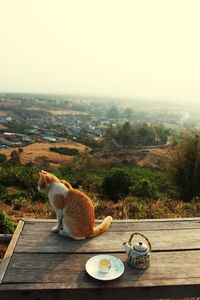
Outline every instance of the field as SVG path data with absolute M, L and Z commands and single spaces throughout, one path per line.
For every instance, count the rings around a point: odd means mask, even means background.
M 23 147 L 23 151 L 20 157 L 21 157 L 21 163 L 24 164 L 30 162 L 34 163 L 36 165 L 41 164 L 41 160 L 48 160 L 49 163 L 57 164 L 61 164 L 70 160 L 71 160 L 71 156 L 61 154 L 53 152 L 48 149 L 51 147 L 65 147 L 77 149 L 81 153 L 85 152 L 87 147 L 81 144 L 75 142 L 69 141 L 71 142 L 64 142 L 54 143 L 42 142 L 36 143 Z M 14 148 L 7 148 L 9 149 L 4 149 L 0 150 L 0 153 L 4 153 L 9 159 L 11 152 L 16 149 Z
M 0 117 L 4 117 L 7 116 L 7 113 L 6 113 L 2 111 L 0 111 Z
M 71 115 L 87 115 L 87 113 L 80 111 L 68 109 L 58 110 L 60 109 L 56 110 L 58 109 L 54 110 L 51 110 L 47 109 L 46 111 L 50 112 L 51 114 L 56 116 Z M 38 108 L 33 106 L 34 107 L 30 107 L 26 109 L 29 111 L 36 111 L 40 110 Z M 1 111 L 0 113 L 1 115 Z
M 9 129 L 8 128 L 8 127 L 2 124 L 0 124 L 0 130 L 4 129 L 3 130 Z
M 87 113 L 79 111 L 72 110 L 68 109 L 70 110 L 50 110 L 48 111 L 54 115 L 87 115 Z

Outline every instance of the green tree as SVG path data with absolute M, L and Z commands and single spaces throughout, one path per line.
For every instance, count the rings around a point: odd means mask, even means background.
M 171 180 L 172 184 L 174 184 L 178 191 L 182 199 L 189 200 L 195 197 L 200 197 L 200 136 L 193 132 L 182 137 L 180 144 L 173 149 L 170 154 L 167 166 L 168 173 Z
M 125 122 L 121 127 L 119 127 L 118 135 L 118 139 L 124 147 L 125 146 L 131 146 L 133 141 L 133 134 L 132 136 L 133 132 L 131 126 L 129 122 Z
M 102 191 L 105 196 L 107 196 L 115 202 L 123 196 L 124 196 L 128 195 L 129 189 L 129 188 L 131 185 L 131 180 L 128 174 L 122 170 L 114 170 L 104 177 L 104 179 L 102 185 Z

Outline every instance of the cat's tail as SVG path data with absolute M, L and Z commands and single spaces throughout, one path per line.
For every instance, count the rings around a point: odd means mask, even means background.
M 90 236 L 90 237 L 94 237 L 104 232 L 108 229 L 111 224 L 112 220 L 112 217 L 111 216 L 107 216 L 103 221 L 102 223 L 93 228 L 93 232 Z

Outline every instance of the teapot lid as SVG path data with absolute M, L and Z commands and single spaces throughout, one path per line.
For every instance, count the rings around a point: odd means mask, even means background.
M 139 242 L 133 245 L 133 249 L 137 251 L 138 252 L 147 252 L 148 248 L 146 244 L 142 242 Z

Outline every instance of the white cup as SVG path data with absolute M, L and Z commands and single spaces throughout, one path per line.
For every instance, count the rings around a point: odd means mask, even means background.
M 111 263 L 109 259 L 105 258 L 101 259 L 99 261 L 98 267 L 99 265 L 99 271 L 103 273 L 108 273 L 111 268 Z

